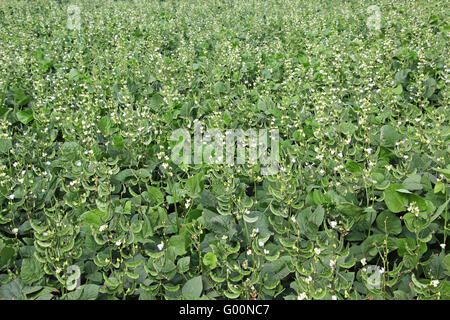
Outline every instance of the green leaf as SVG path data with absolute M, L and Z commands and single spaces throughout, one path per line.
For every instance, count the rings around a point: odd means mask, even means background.
M 177 263 L 177 267 L 180 273 L 184 273 L 188 271 L 189 269 L 190 261 L 190 257 L 188 256 L 186 257 L 180 258 Z
M 78 153 L 80 150 L 80 145 L 77 143 L 73 141 L 71 142 L 65 142 L 61 147 L 61 151 L 66 159 L 70 161 L 75 161 L 77 158 L 78 160 Z
M 185 186 L 186 189 L 189 193 L 191 197 L 196 197 L 200 194 L 203 189 L 203 173 L 198 173 L 192 177 L 187 180 Z
M 12 146 L 11 139 L 1 138 L 0 139 L 0 154 L 7 154 L 11 148 Z
M 378 216 L 376 220 L 377 226 L 378 228 L 386 233 L 391 234 L 397 235 L 401 233 L 402 229 L 402 227 L 400 219 L 396 216 L 388 211 L 382 211 Z
M 409 176 L 404 180 L 402 184 L 404 185 L 407 190 L 412 190 L 410 191 L 418 190 L 422 190 L 421 177 L 420 175 L 416 174 Z
M 396 95 L 398 95 L 402 94 L 403 90 L 403 86 L 400 84 L 398 84 L 397 87 L 396 87 L 393 89 L 393 93 Z
M 322 223 L 324 218 L 325 212 L 324 208 L 320 205 L 315 209 L 315 210 L 311 217 L 310 221 L 317 226 L 320 226 Z
M 226 235 L 231 238 L 231 236 L 235 233 L 235 229 L 233 228 L 234 224 L 234 217 L 230 216 L 221 215 L 217 214 L 210 210 L 204 208 L 202 215 L 203 224 L 204 224 L 206 228 L 221 236 Z
M 13 97 L 14 104 L 18 106 L 23 106 L 27 104 L 31 99 L 31 97 L 26 94 L 23 90 L 16 88 L 14 89 L 12 89 Z
M 10 282 L 6 284 L 2 284 L 0 287 L 0 300 L 12 300 L 25 299 L 23 292 L 23 283 L 21 279 L 15 279 Z
M 397 132 L 392 126 L 388 125 L 384 125 L 381 129 L 380 137 L 381 143 L 381 145 L 387 148 L 391 148 L 394 147 L 396 142 L 400 139 L 400 135 Z
M 124 147 L 124 141 L 122 137 L 120 136 L 115 136 L 113 139 L 113 144 L 115 147 L 120 149 Z
M 437 83 L 435 79 L 430 77 L 424 82 L 425 88 L 425 94 L 424 94 L 426 98 L 430 98 L 435 92 L 437 87 Z
M 8 264 L 15 252 L 14 248 L 7 246 L 0 250 L 0 269 Z
M 351 203 L 341 203 L 336 206 L 337 210 L 343 214 L 347 216 L 355 217 L 363 213 L 363 209 Z
M 205 266 L 209 267 L 210 270 L 212 270 L 216 268 L 218 259 L 217 259 L 216 255 L 212 252 L 207 252 L 203 258 L 203 262 Z
M 68 294 L 69 299 L 72 300 L 96 300 L 98 296 L 99 292 L 99 286 L 94 284 L 88 284 L 81 286 L 74 291 L 69 293 Z
M 177 255 L 183 255 L 187 253 L 186 248 L 186 242 L 184 234 L 182 235 L 175 235 L 169 238 L 169 244 L 175 248 L 175 251 Z
M 184 297 L 189 298 L 198 298 L 200 297 L 203 290 L 202 276 L 197 276 L 187 281 L 184 285 L 182 289 L 182 293 Z
M 25 109 L 25 110 L 17 112 L 16 114 L 17 118 L 20 122 L 24 124 L 28 124 L 30 122 L 34 119 L 33 115 L 33 111 L 30 109 Z
M 22 281 L 26 284 L 30 284 L 39 280 L 44 276 L 44 272 L 42 264 L 36 259 L 36 258 L 32 257 L 31 258 L 27 258 L 22 261 L 21 271 L 20 273 Z
M 80 74 L 77 69 L 73 68 L 69 71 L 68 77 L 70 81 L 78 80 L 80 76 Z
M 352 160 L 348 160 L 345 165 L 345 166 L 347 170 L 355 175 L 358 175 L 362 173 L 363 165 L 364 164 L 359 164 Z
M 313 192 L 313 199 L 315 204 L 318 205 L 324 204 L 326 201 L 326 200 L 323 194 L 320 190 L 316 189 Z
M 224 113 L 223 117 L 224 121 L 225 124 L 228 125 L 230 124 L 232 119 L 231 114 L 227 109 Z
M 83 213 L 80 217 L 81 221 L 82 221 L 88 225 L 92 225 L 98 229 L 100 226 L 104 224 L 106 217 L 107 219 L 107 214 L 98 209 L 96 209 Z
M 102 134 L 105 136 L 109 135 L 111 133 L 111 129 L 113 125 L 112 119 L 108 116 L 103 116 L 99 122 L 98 127 Z
M 406 254 L 408 254 L 408 251 L 414 251 L 416 248 L 416 243 L 415 239 L 411 238 L 399 238 L 398 241 L 398 252 L 399 256 L 403 257 Z
M 126 182 L 128 178 L 133 177 L 134 177 L 134 170 L 132 169 L 126 169 L 121 171 L 116 175 L 114 176 L 114 180 L 115 180 L 122 183 Z
M 435 220 L 440 214 L 445 220 L 445 216 L 444 214 L 446 213 L 445 210 L 447 207 L 450 201 L 450 199 L 448 199 L 448 200 L 438 207 L 438 208 L 434 214 L 432 215 L 431 220 L 431 221 Z
M 437 194 L 435 193 L 440 193 L 445 194 L 445 186 L 443 182 L 439 181 L 440 182 L 437 182 L 434 188 L 434 193 Z
M 397 192 L 398 189 L 402 189 L 405 188 L 401 185 L 397 184 L 391 184 L 384 192 L 384 200 L 389 210 L 395 213 L 401 212 L 405 210 L 407 205 L 408 205 L 408 199 L 405 194 L 404 194 Z
M 147 190 L 148 194 L 149 202 L 153 204 L 153 205 L 157 205 L 163 203 L 164 201 L 164 195 L 159 188 L 152 186 L 147 186 Z
M 443 262 L 442 263 L 446 271 L 447 276 L 450 276 L 450 254 L 447 254 L 443 260 Z
M 154 110 L 159 108 L 164 101 L 163 100 L 163 99 L 159 93 L 157 93 L 153 95 L 150 100 L 150 105 Z

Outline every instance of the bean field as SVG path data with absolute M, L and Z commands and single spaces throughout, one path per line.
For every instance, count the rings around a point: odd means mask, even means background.
M 449 2 L 438 0 L 381 0 L 377 1 L 335 0 L 160 0 L 110 1 L 0 0 L 0 300 L 191 300 L 195 299 L 284 300 L 403 300 L 450 299 L 449 211 L 450 194 L 449 25 Z

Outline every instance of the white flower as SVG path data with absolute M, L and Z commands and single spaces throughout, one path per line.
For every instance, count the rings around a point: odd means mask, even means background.
M 322 251 L 318 248 L 314 248 L 314 251 L 318 256 L 321 252 Z
M 363 266 L 367 264 L 366 258 L 361 259 L 360 261 Z
M 116 247 L 117 246 L 120 246 L 121 245 L 121 241 L 119 240 L 115 242 Z
M 107 229 L 108 227 L 108 225 L 104 224 L 106 225 L 103 225 L 99 227 L 99 231 L 101 232 Z
M 294 216 L 292 216 L 291 219 L 295 224 L 296 222 L 296 220 Z
M 373 150 L 372 148 L 367 148 L 366 151 L 368 154 L 371 154 Z
M 313 280 L 311 276 L 307 276 L 309 277 L 305 278 L 305 280 L 308 284 L 309 283 Z
M 386 271 L 385 270 L 384 268 L 380 268 L 379 273 L 382 274 Z
M 161 243 L 157 245 L 157 247 L 160 251 L 164 248 L 164 244 L 162 243 Z
M 13 234 L 17 234 L 19 230 L 17 229 L 19 228 L 14 228 L 11 230 Z
M 265 255 L 269 254 L 269 250 L 265 249 L 264 250 L 264 254 L 267 254 Z
M 334 260 L 330 260 L 329 264 L 331 268 L 334 268 L 335 264 L 335 261 Z
M 418 216 L 420 212 L 420 209 L 417 205 L 416 207 L 416 202 L 412 201 L 414 202 L 411 202 L 408 208 L 406 209 L 410 212 L 414 214 L 416 215 L 414 216 Z
M 252 250 L 250 249 L 247 250 L 247 255 L 251 255 L 252 254 Z
M 441 246 L 440 247 L 443 249 L 447 248 L 446 247 L 446 244 L 444 243 L 439 245 Z
M 330 224 L 332 228 L 335 228 L 337 226 L 337 222 L 335 221 L 331 221 Z
M 432 282 L 431 280 L 431 285 L 434 285 L 432 286 L 437 287 L 439 284 L 440 283 L 439 280 L 433 280 Z
M 260 247 L 263 247 L 264 246 L 264 242 L 260 241 L 258 242 L 260 243 L 258 243 Z
M 333 295 L 332 298 L 332 300 L 337 300 L 337 296 Z
M 305 293 L 301 293 L 297 298 L 299 300 L 304 300 L 306 298 L 306 294 Z
M 81 161 L 78 161 L 74 164 L 76 164 L 76 166 L 80 167 L 81 165 Z
M 14 194 L 10 194 L 12 195 L 9 195 L 9 199 L 13 200 L 15 198 Z

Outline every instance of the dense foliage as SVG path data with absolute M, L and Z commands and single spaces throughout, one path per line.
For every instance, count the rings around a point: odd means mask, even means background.
M 450 299 L 450 256 L 446 250 L 449 229 L 450 155 L 448 31 L 448 3 L 444 1 L 377 1 L 381 19 L 380 30 L 368 28 L 372 12 L 365 1 L 236 0 L 102 1 L 1 0 L 0 13 L 0 299 Z M 196 122 L 207 128 L 278 129 L 280 134 L 280 170 L 274 175 L 261 175 L 259 164 L 230 165 L 220 164 L 177 165 L 171 160 L 172 132 L 179 128 L 192 129 Z M 70 4 L 79 6 L 80 29 L 68 28 Z

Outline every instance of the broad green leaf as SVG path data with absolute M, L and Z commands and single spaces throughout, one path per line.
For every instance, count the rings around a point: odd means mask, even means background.
M 88 225 L 92 225 L 93 226 L 97 229 L 102 225 L 105 223 L 105 219 L 107 218 L 107 214 L 98 209 L 93 209 L 95 210 L 88 211 L 84 213 L 80 216 L 80 220 Z
M 169 238 L 169 244 L 175 248 L 175 251 L 177 255 L 183 255 L 187 253 L 186 248 L 186 243 L 185 236 L 183 235 L 175 235 Z
M 347 216 L 351 216 L 354 217 L 359 215 L 363 213 L 363 209 L 351 203 L 341 203 L 336 206 L 337 210 L 343 214 Z
M 396 86 L 393 90 L 393 92 L 395 95 L 399 95 L 402 94 L 403 90 L 403 88 L 401 84 L 398 84 L 397 87 Z
M 228 125 L 230 124 L 232 119 L 231 114 L 227 109 L 224 113 L 223 118 L 224 118 L 224 122 L 227 126 Z
M 402 189 L 405 188 L 401 185 L 397 184 L 391 184 L 384 192 L 384 200 L 389 210 L 395 213 L 401 212 L 406 210 L 406 206 L 408 205 L 408 199 L 405 194 L 404 194 L 397 192 L 398 189 Z
M 113 125 L 112 119 L 108 116 L 103 116 L 99 122 L 98 127 L 101 132 L 104 136 L 108 136 L 111 132 L 111 129 Z
M 27 110 L 20 111 L 16 113 L 17 119 L 24 124 L 27 124 L 33 120 L 33 111 L 30 109 L 25 109 Z
M 377 226 L 378 228 L 386 233 L 391 234 L 397 235 L 401 233 L 402 229 L 402 227 L 400 219 L 396 216 L 388 211 L 382 211 L 378 216 L 376 220 Z
M 314 210 L 314 212 L 311 216 L 311 222 L 315 224 L 316 226 L 320 226 L 322 223 L 324 218 L 325 212 L 324 208 L 320 205 Z
M 159 188 L 152 186 L 147 186 L 148 197 L 150 202 L 152 205 L 156 205 L 160 204 L 164 202 L 164 195 Z
M 212 270 L 216 268 L 217 264 L 217 259 L 216 255 L 212 252 L 209 252 L 205 254 L 203 258 L 203 262 L 205 266 L 209 267 L 210 270 Z
M 395 146 L 395 144 L 400 138 L 400 136 L 396 130 L 390 125 L 384 125 L 381 129 L 380 137 L 381 143 L 381 145 L 387 148 L 391 148 Z
M 350 172 L 356 175 L 357 175 L 362 173 L 363 166 L 364 168 L 363 164 L 356 163 L 356 162 L 352 160 L 348 160 L 345 165 L 346 169 Z
M 202 276 L 198 276 L 189 280 L 183 285 L 182 292 L 183 296 L 189 298 L 198 298 L 200 297 L 203 290 Z
M 42 264 L 38 261 L 37 261 L 35 257 L 30 257 L 32 258 L 27 258 L 22 261 L 21 271 L 20 274 L 22 281 L 26 284 L 30 284 L 34 282 L 38 281 L 44 276 L 44 272 Z
M 199 195 L 203 189 L 203 175 L 202 173 L 198 173 L 192 177 L 187 180 L 185 186 L 186 189 L 192 197 L 195 197 Z
M 188 256 L 186 257 L 180 258 L 177 263 L 177 267 L 180 273 L 184 273 L 188 271 L 189 269 L 190 261 L 190 257 Z

